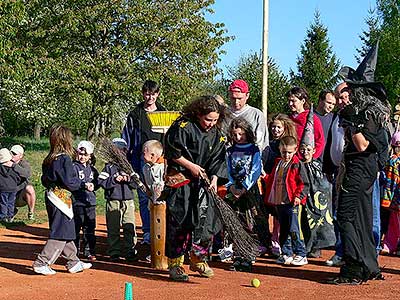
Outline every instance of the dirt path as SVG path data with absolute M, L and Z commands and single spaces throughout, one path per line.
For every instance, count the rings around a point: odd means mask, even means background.
M 36 255 L 42 248 L 47 238 L 47 224 L 25 226 L 9 229 L 0 229 L 0 299 L 12 300 L 17 299 L 80 299 L 124 299 L 124 285 L 126 281 L 133 282 L 134 299 L 140 300 L 173 299 L 185 300 L 212 299 L 226 300 L 257 299 L 325 299 L 397 299 L 400 294 L 400 257 L 380 257 L 380 265 L 385 266 L 384 273 L 387 279 L 383 281 L 370 281 L 362 286 L 342 287 L 327 285 L 323 283 L 327 278 L 332 277 L 338 272 L 337 268 L 326 267 L 323 262 L 332 255 L 332 251 L 323 251 L 323 257 L 319 259 L 310 259 L 307 266 L 299 267 L 283 267 L 275 264 L 273 258 L 266 257 L 258 260 L 252 273 L 242 273 L 229 271 L 229 263 L 211 262 L 216 276 L 212 279 L 201 278 L 190 272 L 190 283 L 178 283 L 169 281 L 167 272 L 161 272 L 151 269 L 148 263 L 141 261 L 130 264 L 124 262 L 112 263 L 102 256 L 105 251 L 105 217 L 99 217 L 97 230 L 99 259 L 94 264 L 93 268 L 82 273 L 70 274 L 65 270 L 62 258 L 55 264 L 56 275 L 47 277 L 34 274 L 31 265 Z M 261 287 L 255 288 L 250 286 L 251 279 L 256 277 L 261 280 Z

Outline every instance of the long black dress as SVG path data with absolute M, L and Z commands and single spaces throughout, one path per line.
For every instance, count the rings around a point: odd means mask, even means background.
M 344 152 L 344 164 L 345 170 L 339 194 L 339 199 L 337 215 L 338 223 L 342 239 L 345 265 L 340 269 L 340 277 L 355 279 L 366 281 L 374 274 L 379 274 L 379 268 L 375 248 L 372 226 L 373 222 L 372 199 L 372 194 L 373 184 L 377 177 L 378 167 L 378 162 L 377 152 L 379 152 L 381 147 L 379 141 L 380 135 L 384 133 L 377 121 L 371 115 L 361 132 L 369 142 L 367 149 L 362 152 L 358 152 L 352 140 L 352 132 L 348 127 L 345 132 L 346 144 Z

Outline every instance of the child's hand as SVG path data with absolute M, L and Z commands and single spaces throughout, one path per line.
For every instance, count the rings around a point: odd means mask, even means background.
M 201 173 L 203 173 L 206 171 L 203 168 L 196 164 L 192 163 L 188 168 L 192 175 L 192 176 L 197 177 L 199 177 Z
M 296 206 L 300 205 L 301 201 L 298 197 L 295 197 L 294 202 L 294 206 Z
M 85 186 L 86 190 L 90 191 L 91 193 L 94 189 L 94 184 L 92 183 L 85 183 Z
M 117 182 L 120 182 L 124 180 L 124 176 L 120 175 L 117 175 L 115 179 Z

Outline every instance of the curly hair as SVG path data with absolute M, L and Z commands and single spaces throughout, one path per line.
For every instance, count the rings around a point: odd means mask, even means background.
M 199 116 L 203 116 L 208 114 L 212 112 L 215 112 L 219 114 L 217 125 L 220 129 L 221 123 L 225 120 L 227 113 L 226 107 L 220 104 L 214 95 L 205 95 L 197 98 L 192 101 L 185 106 L 182 110 L 183 117 L 188 119 L 192 121 L 198 121 Z

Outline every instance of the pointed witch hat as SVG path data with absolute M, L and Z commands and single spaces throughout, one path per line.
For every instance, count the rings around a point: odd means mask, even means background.
M 304 144 L 305 145 L 315 147 L 314 128 L 314 117 L 313 106 L 311 103 L 311 106 L 307 116 L 307 118 L 304 130 L 302 136 L 301 140 L 300 145 Z
M 351 86 L 356 87 L 367 87 L 374 91 L 377 98 L 381 100 L 387 100 L 387 95 L 386 90 L 382 83 L 374 81 L 374 77 L 376 68 L 378 51 L 379 45 L 379 41 L 372 47 L 359 65 L 355 71 L 353 68 L 347 66 L 343 67 L 339 70 L 339 77 L 340 77 Z

